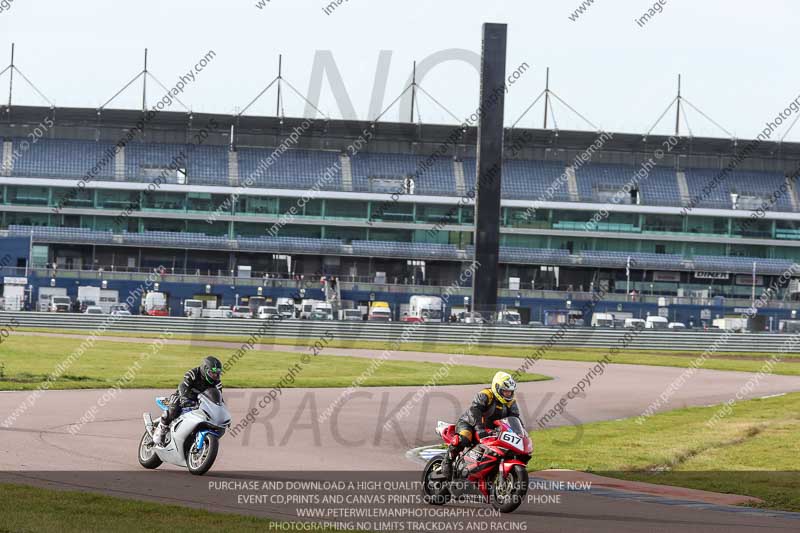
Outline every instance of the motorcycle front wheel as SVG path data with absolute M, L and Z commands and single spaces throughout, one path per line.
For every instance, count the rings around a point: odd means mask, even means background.
M 495 480 L 491 485 L 490 494 L 492 507 L 502 513 L 508 513 L 512 512 L 518 508 L 524 500 L 528 490 L 529 479 L 527 470 L 519 465 L 515 465 L 509 472 L 508 476 L 504 480 L 501 472 L 498 472 Z
M 138 457 L 140 465 L 147 469 L 157 469 L 162 463 L 162 461 L 156 453 L 154 443 L 152 437 L 149 432 L 145 431 L 140 442 Z
M 423 501 L 432 505 L 445 505 L 450 498 L 450 493 L 447 485 L 448 481 L 430 479 L 433 474 L 441 475 L 442 457 L 433 457 L 427 463 L 423 472 L 422 481 L 422 491 Z
M 218 452 L 219 442 L 217 437 L 207 433 L 204 438 L 202 449 L 198 450 L 196 439 L 193 439 L 187 454 L 187 467 L 190 473 L 194 475 L 203 475 L 213 466 Z

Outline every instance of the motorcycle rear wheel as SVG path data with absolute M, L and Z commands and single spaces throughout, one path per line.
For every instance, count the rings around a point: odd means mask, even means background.
M 140 441 L 138 457 L 141 466 L 147 469 L 157 469 L 163 462 L 155 452 L 154 448 L 155 448 L 152 437 L 149 432 L 145 431 Z
M 431 475 L 435 473 L 440 475 L 441 471 L 442 457 L 433 457 L 427 463 L 423 472 L 422 481 L 422 491 L 423 501 L 428 504 L 440 506 L 446 504 L 450 498 L 450 494 L 447 481 L 430 480 Z
M 193 439 L 190 447 L 187 453 L 187 467 L 190 473 L 194 475 L 203 475 L 213 466 L 218 452 L 219 442 L 217 437 L 208 433 L 206 434 L 202 451 L 197 449 L 196 439 Z
M 514 465 L 510 471 L 507 478 L 503 479 L 502 475 L 499 471 L 496 478 L 491 485 L 490 491 L 491 503 L 494 509 L 502 513 L 511 513 L 521 505 L 524 500 L 528 490 L 529 479 L 527 470 L 523 467 L 519 465 Z

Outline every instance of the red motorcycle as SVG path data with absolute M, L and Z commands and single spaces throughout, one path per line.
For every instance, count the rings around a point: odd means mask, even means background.
M 533 443 L 518 417 L 509 417 L 495 422 L 495 431 L 471 448 L 463 452 L 452 461 L 452 479 L 447 479 L 441 472 L 442 456 L 433 457 L 426 464 L 422 479 L 423 500 L 432 505 L 443 505 L 453 498 L 458 499 L 478 490 L 484 501 L 488 501 L 497 510 L 504 513 L 514 512 L 523 501 L 528 491 L 528 479 L 527 464 L 531 458 L 533 450 Z M 455 436 L 455 425 L 439 422 L 436 431 L 447 445 L 452 444 Z

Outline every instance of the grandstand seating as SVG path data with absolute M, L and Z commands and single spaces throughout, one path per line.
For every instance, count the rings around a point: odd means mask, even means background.
M 734 171 L 723 175 L 723 171 L 719 169 L 687 169 L 686 173 L 691 197 L 696 207 L 732 209 L 733 205 L 731 194 L 738 194 L 738 209 L 755 209 L 763 204 L 771 210 L 792 211 L 793 207 L 789 194 L 777 193 L 785 182 L 784 175 L 777 173 L 746 171 Z M 716 187 L 706 187 L 712 183 L 717 183 Z M 774 202 L 769 200 L 775 195 Z
M 240 148 L 238 152 L 239 170 L 239 181 L 253 187 L 296 189 L 338 190 L 342 190 L 341 167 L 338 153 L 329 151 L 289 150 L 270 159 L 273 149 Z
M 93 181 L 113 180 L 116 175 L 130 181 L 151 182 L 183 152 L 185 156 L 186 184 L 228 186 L 233 182 L 228 169 L 228 150 L 226 146 L 142 143 L 133 141 L 125 148 L 124 167 L 117 170 L 111 144 L 89 141 L 42 139 L 23 150 L 8 173 L 13 176 L 80 179 L 96 167 L 97 173 Z M 606 164 L 586 164 L 576 169 L 578 198 L 571 197 L 566 182 L 555 188 L 550 187 L 566 170 L 563 162 L 518 160 L 504 162 L 502 195 L 508 199 L 549 199 L 560 201 L 606 202 L 634 176 L 640 167 Z M 239 181 L 254 187 L 343 191 L 340 153 L 333 151 L 291 149 L 270 159 L 274 149 L 242 147 L 235 153 L 238 159 Z M 430 162 L 426 155 L 372 153 L 362 152 L 351 158 L 352 190 L 364 192 L 387 192 L 388 184 L 395 188 L 408 176 L 415 176 L 414 195 L 454 196 L 458 194 L 453 160 L 445 155 Z M 794 204 L 790 193 L 777 193 L 786 180 L 779 172 L 733 171 L 719 181 L 720 169 L 685 169 L 689 192 L 698 207 L 732 209 L 731 192 L 739 195 L 738 209 L 754 209 L 774 196 L 770 209 L 792 212 Z M 658 166 L 638 181 L 641 205 L 682 206 L 676 171 Z M 476 160 L 467 157 L 463 162 L 465 191 L 472 190 L 476 180 Z M 704 193 L 704 187 L 716 179 L 719 185 Z M 14 148 L 19 149 L 25 139 L 11 139 Z M 168 177 L 169 182 L 176 182 L 179 178 L 172 172 Z M 625 195 L 620 202 L 630 204 L 630 197 Z
M 570 201 L 567 184 L 563 183 L 559 186 L 552 188 L 552 199 L 547 192 L 553 183 L 564 173 L 566 168 L 564 163 L 539 161 L 508 160 L 503 163 L 502 197 L 512 199 L 518 199 L 564 201 Z M 464 160 L 465 188 L 470 191 L 475 185 L 477 172 L 475 159 L 468 158 Z
M 637 175 L 642 167 L 602 164 L 589 164 L 578 168 L 576 172 L 579 195 L 582 201 L 591 202 L 608 202 L 629 182 L 639 190 L 639 203 L 653 205 L 681 205 L 681 199 L 675 171 L 659 167 L 654 168 L 645 174 Z M 620 193 L 618 203 L 622 204 L 631 203 L 630 194 Z
M 227 151 L 226 147 L 204 145 L 150 144 L 132 143 L 126 147 L 125 156 L 125 175 L 128 180 L 135 181 L 149 181 L 162 174 L 162 170 L 175 166 L 184 170 L 186 174 L 186 183 L 191 184 L 216 185 L 228 185 Z M 175 172 L 169 172 L 166 179 L 170 183 L 178 182 Z
M 456 189 L 455 176 L 452 159 L 446 156 L 430 160 L 428 157 L 399 154 L 369 153 L 362 152 L 352 158 L 353 186 L 354 190 L 368 192 L 376 192 L 376 185 L 374 181 L 386 181 L 401 184 L 406 177 L 414 176 L 414 193 L 424 195 L 454 195 Z
M 13 146 L 22 155 L 14 160 L 13 174 L 17 176 L 47 178 L 81 178 L 91 171 L 96 168 L 94 180 L 107 180 L 112 179 L 115 169 L 113 151 L 109 157 L 106 150 L 113 150 L 112 144 L 83 141 L 63 140 L 51 140 L 41 139 L 35 143 L 22 139 L 12 139 Z M 26 145 L 22 143 L 27 143 L 27 149 L 20 148 Z

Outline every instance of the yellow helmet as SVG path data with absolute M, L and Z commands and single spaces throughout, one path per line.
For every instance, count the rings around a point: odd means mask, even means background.
M 509 373 L 500 371 L 495 374 L 492 383 L 492 391 L 496 399 L 503 404 L 507 405 L 513 402 L 517 385 L 516 382 Z

